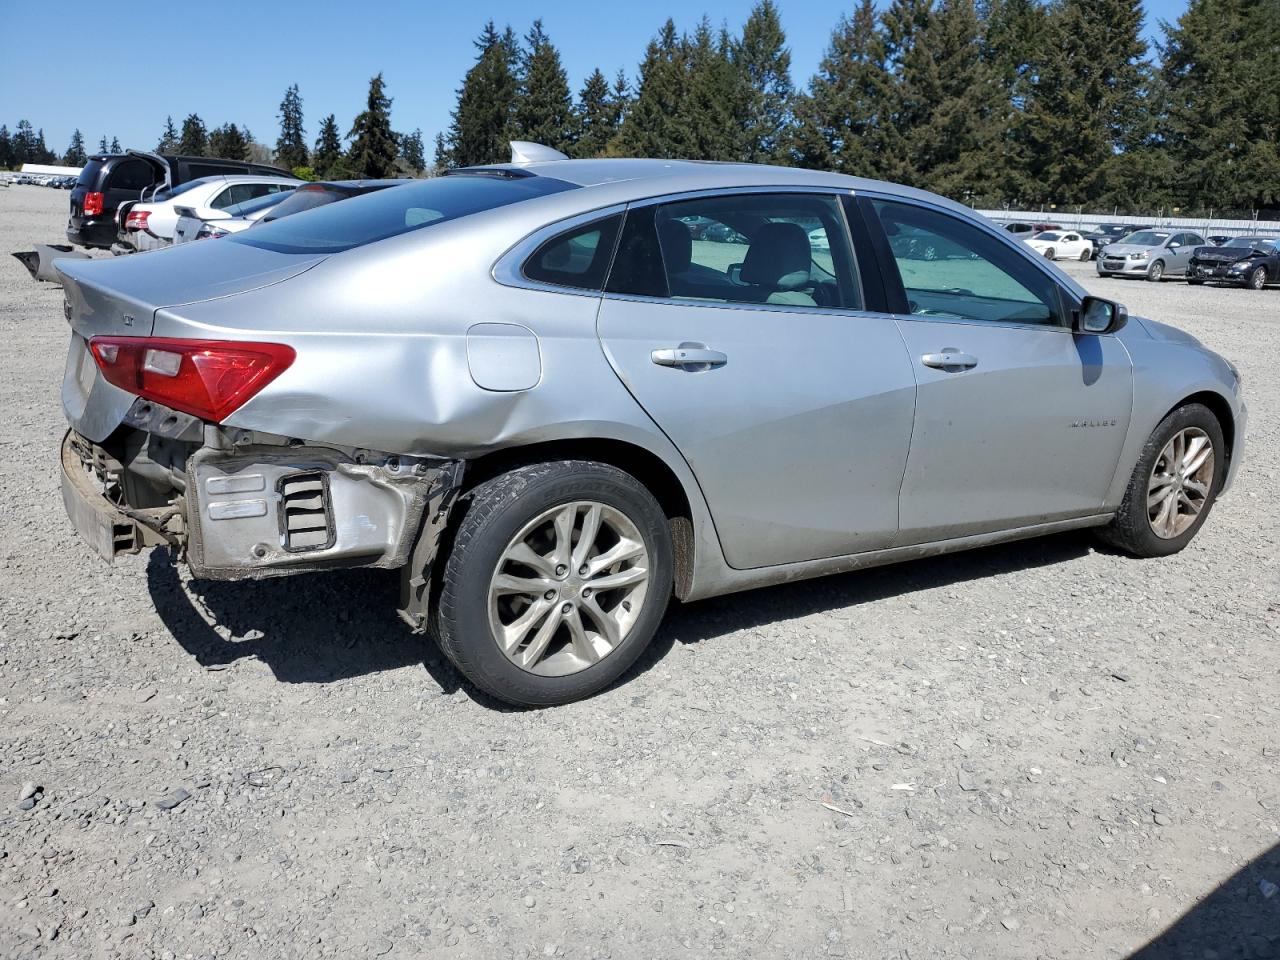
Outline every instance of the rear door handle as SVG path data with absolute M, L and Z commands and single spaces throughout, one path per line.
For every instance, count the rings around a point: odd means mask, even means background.
M 700 343 L 682 343 L 679 347 L 656 349 L 651 352 L 651 360 L 655 365 L 688 369 L 708 369 L 726 364 L 728 359 L 725 353 L 711 349 Z
M 951 348 L 943 348 L 942 352 L 925 354 L 921 358 L 921 362 L 926 366 L 943 370 L 949 372 L 957 372 L 978 366 L 978 358 Z

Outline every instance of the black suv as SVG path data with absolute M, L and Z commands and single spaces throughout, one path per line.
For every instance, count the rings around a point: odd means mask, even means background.
M 256 174 L 292 177 L 292 173 L 273 166 L 216 158 L 156 155 L 139 151 L 130 151 L 124 154 L 92 155 L 85 165 L 70 195 L 70 214 L 66 234 L 71 243 L 89 248 L 109 249 L 117 238 L 116 213 L 121 204 L 140 200 L 144 192 L 212 175 Z

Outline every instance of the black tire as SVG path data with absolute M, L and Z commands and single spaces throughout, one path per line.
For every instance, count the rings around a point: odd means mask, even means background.
M 432 632 L 442 651 L 469 680 L 486 693 L 518 707 L 542 707 L 566 703 L 593 695 L 613 684 L 635 661 L 648 645 L 662 619 L 671 594 L 673 575 L 672 548 L 667 518 L 654 497 L 634 477 L 612 466 L 588 461 L 559 461 L 520 467 L 478 485 L 467 496 L 465 513 L 458 526 L 449 554 L 438 562 L 439 582 L 431 617 Z M 598 501 L 623 512 L 639 531 L 649 555 L 649 586 L 641 613 L 617 647 L 597 663 L 566 676 L 544 676 L 528 672 L 508 659 L 499 646 L 489 622 L 489 582 L 507 546 L 525 524 L 552 507 L 582 500 Z
M 1092 251 L 1089 249 L 1085 249 L 1078 258 L 1080 262 L 1089 262 L 1092 258 Z
M 1246 287 L 1253 290 L 1263 290 L 1267 280 L 1265 266 L 1259 266 L 1252 270 L 1246 279 Z
M 1199 403 L 1189 403 L 1173 411 L 1157 426 L 1144 447 L 1131 477 L 1119 510 L 1109 525 L 1097 531 L 1099 537 L 1111 546 L 1140 558 L 1167 556 L 1180 551 L 1193 539 L 1211 511 L 1224 479 L 1227 465 L 1226 450 L 1221 424 L 1211 410 Z M 1177 432 L 1188 427 L 1199 427 L 1209 436 L 1214 452 L 1214 469 L 1208 495 L 1196 520 L 1178 537 L 1165 539 L 1154 532 L 1146 506 L 1149 480 L 1164 447 Z
M 1189 278 L 1187 280 L 1188 285 L 1203 285 L 1205 281 L 1202 279 Z
M 1047 259 L 1052 261 L 1056 259 L 1055 252 L 1054 248 L 1050 247 L 1045 250 L 1043 255 Z
M 1147 281 L 1160 283 L 1164 276 L 1165 266 L 1162 260 L 1157 260 L 1149 266 L 1146 276 Z

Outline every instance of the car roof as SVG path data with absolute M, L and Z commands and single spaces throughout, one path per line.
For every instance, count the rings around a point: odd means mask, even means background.
M 671 159 L 602 158 L 598 159 L 537 161 L 523 164 L 498 164 L 458 169 L 451 174 L 480 173 L 487 171 L 508 171 L 515 174 L 547 176 L 585 188 L 609 187 L 638 199 L 651 196 L 706 190 L 756 186 L 769 187 L 801 186 L 858 191 L 881 191 L 955 208 L 973 214 L 969 208 L 934 194 L 906 186 L 830 172 L 759 164 Z

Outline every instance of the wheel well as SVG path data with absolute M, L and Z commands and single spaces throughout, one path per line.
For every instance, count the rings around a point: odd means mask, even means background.
M 1228 462 L 1233 455 L 1235 436 L 1235 427 L 1233 413 L 1227 400 L 1220 395 L 1209 391 L 1204 391 L 1185 398 L 1167 412 L 1165 416 L 1182 407 L 1192 403 L 1198 403 L 1208 408 L 1217 418 L 1222 429 Z
M 609 464 L 629 474 L 645 486 L 658 502 L 668 519 L 673 548 L 675 593 L 681 599 L 687 597 L 692 585 L 694 544 L 691 508 L 682 485 L 670 467 L 660 458 L 644 448 L 622 441 L 606 439 L 573 439 L 537 443 L 492 452 L 467 462 L 462 491 L 463 495 L 478 484 L 513 469 L 530 464 L 562 460 L 583 460 Z

